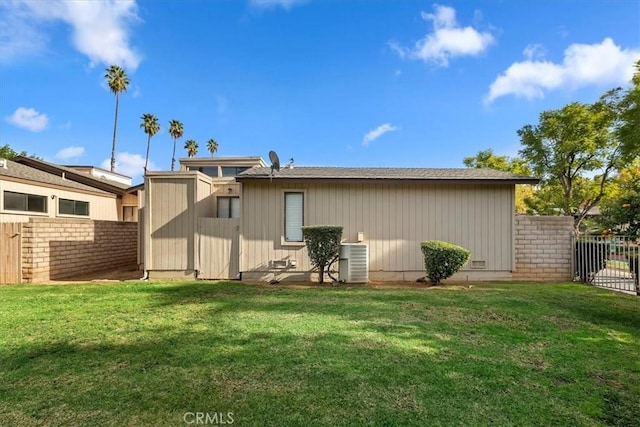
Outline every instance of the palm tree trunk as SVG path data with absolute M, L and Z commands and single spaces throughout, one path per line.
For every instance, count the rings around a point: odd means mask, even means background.
M 116 100 L 115 113 L 114 124 L 113 135 L 112 146 L 111 159 L 110 168 L 111 172 L 115 172 L 116 158 L 115 160 L 116 140 L 117 123 L 118 115 L 119 99 L 119 95 L 116 91 Z
M 148 141 L 147 145 L 145 163 L 144 170 L 145 176 L 147 172 L 148 161 L 149 155 L 149 151 L 150 145 L 151 135 L 148 136 Z
M 176 140 L 176 138 L 175 137 L 174 139 L 173 152 L 172 156 L 171 167 L 171 171 L 174 171 L 175 159 Z

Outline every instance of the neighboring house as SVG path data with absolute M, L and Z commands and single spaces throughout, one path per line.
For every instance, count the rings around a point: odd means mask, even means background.
M 114 202 L 108 207 L 104 206 L 96 207 L 96 213 L 90 215 L 92 219 L 103 219 L 133 222 L 138 221 L 139 195 L 144 185 L 132 186 L 130 177 L 91 166 L 64 166 L 55 164 L 38 159 L 20 156 L 15 158 L 14 162 L 50 175 L 56 176 L 67 182 L 72 182 L 85 185 L 101 192 L 105 192 L 113 196 Z
M 216 218 L 216 198 L 228 191 L 230 183 L 218 182 L 198 171 L 149 173 L 145 182 L 147 215 L 144 240 L 147 247 L 144 266 L 151 278 L 176 277 L 223 278 L 240 278 L 250 280 L 310 280 L 312 270 L 302 236 L 301 226 L 324 224 L 344 226 L 343 238 L 345 242 L 362 242 L 368 249 L 369 280 L 414 280 L 425 275 L 420 242 L 431 239 L 444 240 L 464 246 L 472 252 L 470 261 L 454 279 L 481 280 L 509 280 L 515 268 L 515 233 L 514 204 L 515 184 L 536 184 L 538 179 L 499 171 L 479 169 L 342 168 L 294 167 L 272 173 L 270 167 L 256 166 L 243 171 L 236 177 L 239 193 L 239 218 Z
M 0 222 L 26 222 L 32 217 L 71 218 L 84 218 L 96 220 L 118 220 L 119 205 L 117 196 L 112 193 L 50 173 L 10 160 L 0 159 Z

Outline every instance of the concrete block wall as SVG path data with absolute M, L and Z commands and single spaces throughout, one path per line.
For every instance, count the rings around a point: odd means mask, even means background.
M 565 216 L 535 216 L 515 215 L 515 260 L 516 268 L 512 275 L 512 279 L 519 280 L 544 281 L 567 281 L 572 279 L 572 251 L 571 238 L 573 231 L 573 218 Z
M 28 223 L 23 223 L 22 238 L 22 264 L 23 282 L 34 282 L 55 280 L 96 271 L 133 266 L 137 264 L 137 238 L 138 224 L 130 222 L 106 221 L 96 221 L 79 219 L 31 218 Z

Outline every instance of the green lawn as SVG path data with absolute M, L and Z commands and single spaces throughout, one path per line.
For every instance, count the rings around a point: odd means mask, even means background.
M 640 415 L 640 299 L 576 284 L 539 285 L 505 284 L 437 289 L 417 288 L 320 287 L 301 288 L 223 283 L 133 283 L 0 287 L 0 426 L 52 425 L 175 426 L 196 425 L 194 412 L 207 413 L 210 420 L 241 426 L 408 425 L 636 425 Z

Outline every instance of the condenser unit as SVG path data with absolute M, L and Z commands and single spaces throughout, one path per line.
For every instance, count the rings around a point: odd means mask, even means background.
M 368 254 L 368 245 L 361 243 L 343 243 L 340 248 L 339 263 L 339 278 L 341 282 L 352 283 L 364 283 L 368 282 L 368 273 L 369 269 Z

